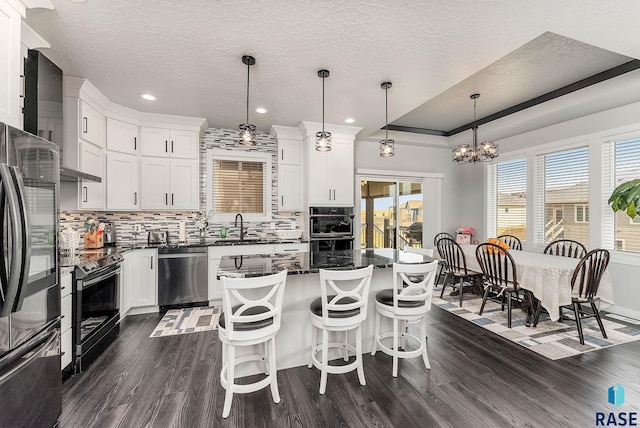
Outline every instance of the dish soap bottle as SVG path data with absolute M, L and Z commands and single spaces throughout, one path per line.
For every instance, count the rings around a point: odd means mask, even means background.
M 220 230 L 220 237 L 223 239 L 225 239 L 227 235 L 227 231 L 225 226 L 223 225 Z

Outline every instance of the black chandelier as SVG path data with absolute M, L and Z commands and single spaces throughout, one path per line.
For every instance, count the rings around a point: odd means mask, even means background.
M 490 161 L 499 156 L 499 150 L 497 145 L 492 141 L 488 141 L 481 143 L 478 147 L 478 140 L 477 133 L 478 127 L 476 123 L 476 115 L 477 111 L 476 106 L 476 101 L 480 96 L 480 94 L 473 94 L 469 97 L 474 101 L 474 119 L 472 131 L 473 131 L 473 147 L 467 144 L 463 145 L 458 145 L 452 152 L 452 160 L 459 163 L 473 163 Z
M 318 77 L 322 78 L 322 131 L 316 133 L 315 151 L 331 151 L 331 133 L 325 131 L 325 93 L 324 82 L 327 77 L 329 77 L 330 73 L 327 69 L 318 70 Z
M 393 139 L 388 139 L 388 89 L 392 87 L 392 82 L 383 82 L 380 87 L 385 90 L 385 139 L 380 140 L 379 153 L 381 157 L 390 157 L 394 156 L 395 147 L 395 143 Z

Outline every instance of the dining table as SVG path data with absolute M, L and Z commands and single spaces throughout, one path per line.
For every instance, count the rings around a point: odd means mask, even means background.
M 572 297 L 578 297 L 578 284 L 572 291 L 571 280 L 574 271 L 580 259 L 519 250 L 510 250 L 509 253 L 513 258 L 516 268 L 517 281 L 520 288 L 531 291 L 536 298 L 540 300 L 541 304 L 547 311 L 552 320 L 558 320 L 560 316 L 560 307 L 572 304 Z M 607 303 L 614 304 L 613 288 L 609 272 L 606 270 L 601 279 L 596 297 Z M 476 257 L 476 251 L 477 245 L 461 245 L 469 269 L 481 272 L 480 266 Z

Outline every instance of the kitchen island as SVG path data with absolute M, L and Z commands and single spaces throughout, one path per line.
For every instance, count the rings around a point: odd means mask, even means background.
M 307 252 L 280 254 L 269 254 L 246 256 L 227 256 L 222 258 L 217 276 L 240 277 L 258 277 L 279 272 L 286 269 L 288 274 L 284 296 L 281 328 L 276 337 L 277 369 L 284 369 L 308 364 L 311 345 L 311 324 L 309 318 L 309 304 L 320 295 L 320 282 L 318 273 L 320 269 L 355 269 L 374 264 L 374 269 L 369 292 L 369 301 L 366 320 L 362 326 L 363 352 L 370 352 L 373 342 L 375 315 L 375 294 L 383 289 L 392 287 L 392 263 L 424 263 L 434 260 L 429 257 L 392 249 L 365 249 L 328 252 L 316 254 Z M 237 368 L 235 376 L 242 376 L 261 372 L 259 365 L 246 364 Z M 390 326 L 382 324 L 383 331 Z

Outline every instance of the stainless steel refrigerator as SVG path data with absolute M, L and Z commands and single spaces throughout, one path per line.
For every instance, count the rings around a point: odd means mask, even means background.
M 0 123 L 0 240 L 2 244 L 2 255 L 0 259 L 0 426 L 56 426 L 61 410 L 60 335 L 60 295 L 57 239 L 58 233 L 59 153 L 55 144 L 25 132 Z

